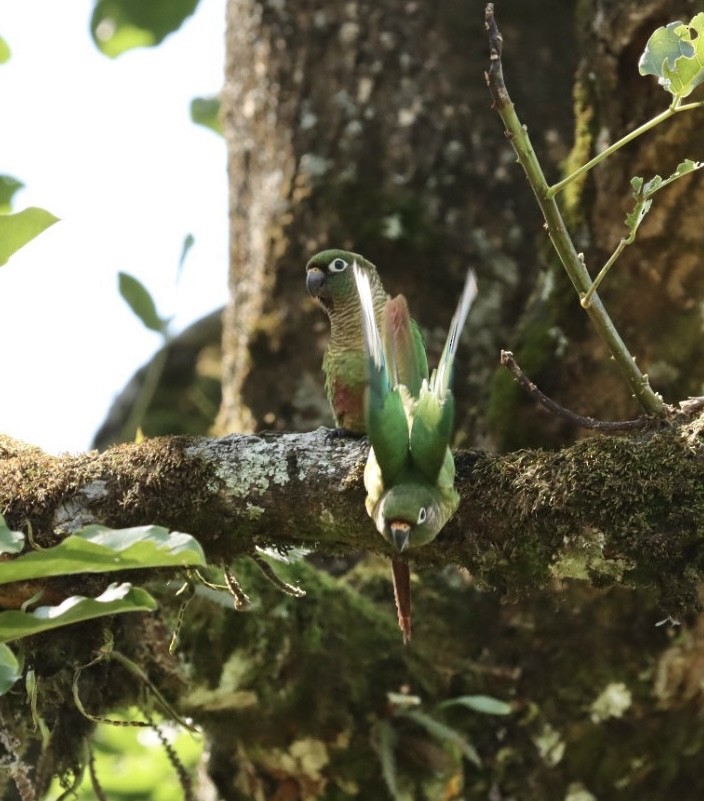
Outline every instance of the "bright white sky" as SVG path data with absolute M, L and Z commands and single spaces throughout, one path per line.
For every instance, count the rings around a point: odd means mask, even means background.
M 189 107 L 192 97 L 216 94 L 223 84 L 225 0 L 202 0 L 193 16 L 158 47 L 132 50 L 111 61 L 95 48 L 88 30 L 93 0 L 1 0 L 0 33 L 12 50 L 11 60 L 0 67 L 0 174 L 9 174 L 26 184 L 14 197 L 13 211 L 36 204 L 62 219 L 11 258 L 0 270 L 0 431 L 55 452 L 85 450 L 114 398 L 135 370 L 152 355 L 161 339 L 144 328 L 117 293 L 117 273 L 122 270 L 137 276 L 150 289 L 162 317 L 174 315 L 174 332 L 225 302 L 227 267 L 227 187 L 225 142 L 213 132 L 190 122 Z M 175 277 L 184 238 L 189 232 L 196 238 L 177 286 Z

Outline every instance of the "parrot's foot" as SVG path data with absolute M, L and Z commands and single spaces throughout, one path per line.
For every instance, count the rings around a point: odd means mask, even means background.
M 227 564 L 223 562 L 222 567 L 227 588 L 234 600 L 234 608 L 238 611 L 245 611 L 250 608 L 251 602 Z
M 325 439 L 328 444 L 336 440 L 348 438 L 360 439 L 367 436 L 363 433 L 358 432 L 345 428 L 335 428 L 329 430 L 325 435 Z

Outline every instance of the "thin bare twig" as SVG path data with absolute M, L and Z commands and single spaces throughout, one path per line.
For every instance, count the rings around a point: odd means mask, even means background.
M 144 713 L 146 717 L 161 743 L 164 750 L 169 761 L 176 773 L 183 792 L 184 801 L 195 801 L 195 796 L 193 790 L 193 784 L 190 776 L 178 754 L 163 732 L 158 724 L 151 715 Z
M 276 587 L 282 592 L 292 597 L 300 598 L 306 596 L 306 591 L 300 588 L 286 582 L 277 575 L 270 564 L 257 554 L 250 554 L 250 557 L 260 569 L 266 578 Z
M 509 369 L 523 389 L 535 400 L 552 413 L 580 427 L 603 431 L 636 430 L 653 424 L 653 418 L 643 417 L 634 420 L 620 421 L 602 421 L 589 417 L 577 414 L 563 407 L 548 397 L 530 380 L 520 368 L 511 352 L 501 350 L 501 364 Z
M 89 754 L 88 763 L 89 774 L 93 791 L 98 801 L 108 801 L 96 770 L 94 750 L 88 745 Z

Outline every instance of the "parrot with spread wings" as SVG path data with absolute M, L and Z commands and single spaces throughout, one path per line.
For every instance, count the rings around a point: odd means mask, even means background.
M 307 286 L 310 294 L 319 299 L 331 319 L 331 341 L 324 360 L 327 392 L 338 424 L 356 433 L 368 433 L 371 447 L 364 476 L 367 491 L 366 508 L 381 535 L 400 552 L 430 542 L 456 510 L 460 499 L 454 487 L 454 462 L 449 447 L 454 421 L 454 404 L 450 387 L 458 339 L 476 293 L 476 280 L 470 272 L 437 369 L 429 379 L 427 359 L 420 332 L 410 316 L 405 298 L 401 295 L 391 299 L 384 290 L 375 267 L 360 255 L 332 249 L 311 258 L 307 268 Z M 405 643 L 410 639 L 410 571 L 406 560 L 392 557 L 392 568 L 399 623 Z

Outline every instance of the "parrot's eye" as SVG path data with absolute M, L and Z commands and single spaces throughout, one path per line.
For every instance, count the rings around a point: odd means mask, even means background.
M 427 511 L 425 507 L 421 507 L 419 511 L 417 522 L 417 526 L 425 522 L 427 518 Z
M 329 263 L 328 268 L 329 272 L 338 273 L 344 271 L 348 267 L 348 263 L 344 259 L 340 258 L 336 258 Z

